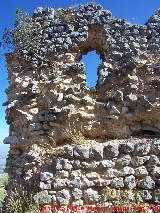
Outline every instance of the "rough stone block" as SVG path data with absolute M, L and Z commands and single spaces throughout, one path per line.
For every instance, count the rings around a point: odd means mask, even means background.
M 111 144 L 113 145 L 110 144 L 104 147 L 104 158 L 113 158 L 118 156 L 119 155 L 118 146 L 117 144 Z
M 95 146 L 91 148 L 90 151 L 90 158 L 93 159 L 100 160 L 98 159 L 103 159 L 103 147 L 102 147 Z
M 88 148 L 81 146 L 77 146 L 75 147 L 74 148 L 74 156 L 75 158 L 84 159 L 89 159 L 89 148 Z

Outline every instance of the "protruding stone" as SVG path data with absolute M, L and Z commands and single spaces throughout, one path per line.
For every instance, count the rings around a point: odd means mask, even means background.
M 150 149 L 150 144 L 140 143 L 139 143 L 135 145 L 135 147 L 134 151 L 135 155 L 142 156 L 147 155 L 149 153 Z
M 49 172 L 44 172 L 40 174 L 40 177 L 41 181 L 47 182 L 53 179 L 53 174 Z
M 46 190 L 51 189 L 51 184 L 49 183 L 40 182 L 40 189 L 42 190 Z
M 98 160 L 103 158 L 103 147 L 102 147 L 95 146 L 91 148 L 90 151 L 90 158 L 93 159 L 97 159 Z
M 89 159 L 89 148 L 88 148 L 81 146 L 76 146 L 74 149 L 74 156 L 75 158 L 84 159 Z
M 118 156 L 119 155 L 118 146 L 117 144 L 112 145 L 110 144 L 104 147 L 104 158 L 113 158 Z
M 148 173 L 147 169 L 143 166 L 136 168 L 135 171 L 135 176 L 138 178 L 142 178 L 148 175 Z
M 73 147 L 71 146 L 64 146 L 64 152 L 63 156 L 67 158 L 73 158 Z
M 4 144 L 18 144 L 20 142 L 18 138 L 15 136 L 10 136 L 6 137 L 3 141 Z
M 72 195 L 75 200 L 76 200 L 79 199 L 77 200 L 81 199 L 82 195 L 82 190 L 78 189 L 79 188 L 74 188 L 72 191 Z
M 135 173 L 134 169 L 128 166 L 127 166 L 121 169 L 121 175 L 124 176 L 129 175 L 133 175 Z
M 110 160 L 104 160 L 100 161 L 100 167 L 104 169 L 105 168 L 114 168 L 115 166 L 115 162 L 114 162 Z
M 155 183 L 151 177 L 150 176 L 146 176 L 144 179 L 139 181 L 139 187 L 143 188 L 141 189 L 146 189 L 150 190 L 155 188 Z
M 69 190 L 64 189 L 60 191 L 59 190 L 56 194 L 57 200 L 58 201 L 60 205 L 68 205 L 70 201 L 71 198 Z
M 128 154 L 133 153 L 134 149 L 134 145 L 129 143 L 124 143 L 119 145 L 119 149 L 121 153 Z
M 134 189 L 136 186 L 136 180 L 134 176 L 132 175 L 125 177 L 124 182 L 125 186 L 129 189 Z
M 160 165 L 160 163 L 159 158 L 155 155 L 151 155 L 149 160 L 147 164 L 147 167 L 152 167 L 153 166 Z
M 130 164 L 131 160 L 131 159 L 130 155 L 125 154 L 127 155 L 124 154 L 122 155 L 117 159 L 115 163 L 116 163 L 116 165 L 120 167 L 127 166 Z
M 118 189 L 119 188 L 123 188 L 124 187 L 124 183 L 123 178 L 120 177 L 120 178 L 115 177 L 112 181 L 111 183 L 111 187 L 114 188 Z
M 160 140 L 155 141 L 152 145 L 152 152 L 155 154 L 160 154 Z
M 90 188 L 84 191 L 84 199 L 88 201 L 94 201 L 98 200 L 98 195 L 97 191 L 94 190 Z
M 143 165 L 143 164 L 149 160 L 150 156 L 146 156 L 142 157 L 134 156 L 136 157 L 132 157 L 131 162 L 131 163 L 134 167 L 138 167 Z

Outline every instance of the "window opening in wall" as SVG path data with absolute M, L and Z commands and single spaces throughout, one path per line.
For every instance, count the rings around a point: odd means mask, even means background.
M 102 62 L 99 55 L 95 52 L 97 51 L 92 51 L 90 52 L 89 52 L 85 55 L 82 56 L 82 60 L 80 60 L 84 63 L 85 67 L 86 75 L 87 85 L 90 89 L 91 88 L 96 86 L 96 83 L 98 79 L 98 74 L 97 76 L 98 69 L 98 65 Z

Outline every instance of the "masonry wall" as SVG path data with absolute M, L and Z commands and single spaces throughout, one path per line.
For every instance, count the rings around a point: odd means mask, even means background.
M 64 146 L 64 154 L 51 162 L 49 170 L 45 167 L 40 176 L 40 187 L 42 191 L 34 197 L 38 203 L 39 202 L 45 203 L 47 198 L 48 204 L 57 205 L 70 205 L 74 206 L 95 205 L 110 206 L 114 204 L 118 201 L 118 205 L 122 206 L 127 204 L 131 207 L 134 203 L 147 203 L 158 204 L 160 203 L 159 196 L 160 196 L 159 185 L 160 167 L 159 156 L 160 152 L 159 148 L 160 140 L 143 139 L 141 140 L 135 139 L 128 142 L 122 140 L 117 143 L 117 141 L 111 141 L 103 145 L 93 144 L 95 145 Z M 123 197 L 126 192 L 127 196 L 127 201 Z M 121 195 L 119 197 L 117 193 L 121 191 Z
M 85 147 L 86 151 L 78 151 L 74 156 L 59 157 L 59 153 L 63 153 L 68 144 L 68 155 L 72 150 L 72 146 L 86 142 L 86 146 L 91 139 L 94 145 L 98 142 L 102 148 L 108 139 L 122 139 L 134 137 L 142 138 L 146 135 L 151 135 L 156 139 L 160 133 L 160 75 L 160 13 L 159 9 L 144 25 L 133 25 L 122 19 L 118 19 L 112 16 L 111 12 L 104 10 L 100 5 L 88 4 L 73 8 L 55 10 L 51 8 L 39 8 L 33 13 L 32 20 L 40 29 L 38 36 L 39 42 L 35 38 L 31 43 L 31 48 L 25 46 L 24 43 L 20 43 L 20 50 L 7 55 L 9 86 L 7 90 L 8 100 L 6 114 L 7 121 L 10 126 L 10 135 L 3 142 L 11 145 L 6 167 L 10 180 L 7 193 L 9 198 L 14 184 L 21 184 L 26 187 L 32 186 L 35 179 L 40 191 L 51 189 L 57 193 L 57 202 L 62 202 L 58 197 L 59 186 L 72 202 L 81 202 L 81 197 L 74 201 L 69 190 L 73 187 L 85 196 L 86 190 L 94 196 L 102 190 L 101 185 L 108 185 L 112 188 L 123 188 L 133 186 L 138 187 L 142 190 L 151 190 L 151 194 L 155 193 L 155 186 L 158 190 L 158 183 L 151 171 L 155 171 L 157 167 L 148 163 L 153 160 L 148 154 L 151 146 L 146 141 L 141 147 L 140 143 L 135 150 L 146 149 L 143 151 L 130 151 L 131 155 L 122 151 L 118 155 L 118 148 L 104 148 L 104 157 L 101 151 L 95 151 L 91 166 L 87 168 L 90 149 Z M 80 61 L 83 55 L 95 49 L 103 61 L 97 68 L 98 78 L 95 88 L 87 88 L 86 83 L 85 65 Z M 68 186 L 59 178 L 59 183 L 54 182 L 52 186 L 47 183 L 43 183 L 43 172 L 49 172 L 51 177 L 59 174 L 68 180 Z M 82 193 L 81 185 L 74 186 L 70 180 L 70 174 L 76 174 L 86 188 Z M 45 167 L 53 158 L 57 159 L 53 168 L 45 171 Z M 67 169 L 62 168 L 62 174 L 57 171 L 57 167 L 65 165 Z M 156 202 L 154 196 L 147 194 L 150 198 L 146 201 Z M 105 180 L 101 178 L 103 168 L 106 168 Z M 152 151 L 153 158 L 157 159 L 159 152 Z M 89 175 L 87 184 L 80 176 L 85 178 Z M 130 146 L 130 140 L 126 140 L 126 146 Z M 125 163 L 121 163 L 123 157 L 127 158 Z M 74 146 L 74 153 L 80 148 Z M 98 169 L 95 173 L 94 164 Z M 83 198 L 85 204 L 88 198 Z M 129 164 L 132 157 L 132 166 Z M 139 143 L 144 140 L 139 138 Z M 112 145 L 117 143 L 113 140 Z M 137 163 L 133 164 L 135 158 Z M 147 165 L 151 165 L 151 170 Z M 118 172 L 113 170 L 118 168 Z M 139 169 L 142 174 L 138 174 Z M 77 161 L 77 169 L 75 166 Z

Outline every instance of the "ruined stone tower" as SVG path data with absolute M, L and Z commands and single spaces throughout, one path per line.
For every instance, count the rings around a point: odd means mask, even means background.
M 39 8 L 32 14 L 32 20 L 41 30 L 38 36 L 39 42 L 30 44 L 32 48 L 26 47 L 22 42 L 20 51 L 15 51 L 7 55 L 9 86 L 7 90 L 8 102 L 6 113 L 8 122 L 10 126 L 10 134 L 3 142 L 11 145 L 10 149 L 6 169 L 10 179 L 7 189 L 7 195 L 3 211 L 8 213 L 7 206 L 16 188 L 18 193 L 31 191 L 35 201 L 41 204 L 73 205 L 102 204 L 110 205 L 115 199 L 107 199 L 104 194 L 104 190 L 108 191 L 114 189 L 123 192 L 128 189 L 132 191 L 132 200 L 139 192 L 143 202 L 148 202 L 154 204 L 160 204 L 160 164 L 159 160 L 160 154 L 160 142 L 158 138 L 160 131 L 160 13 L 159 9 L 144 25 L 133 25 L 122 19 L 118 19 L 112 16 L 111 12 L 104 10 L 100 5 L 88 4 L 73 8 L 55 10 L 51 8 Z M 82 56 L 95 49 L 103 62 L 97 67 L 98 79 L 95 88 L 87 88 L 86 83 L 86 75 L 84 65 L 81 61 Z M 144 136 L 152 135 L 152 138 Z

